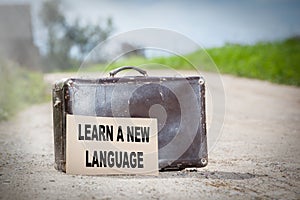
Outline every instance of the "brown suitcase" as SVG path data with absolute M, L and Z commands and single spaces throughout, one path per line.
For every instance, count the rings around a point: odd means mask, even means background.
M 205 83 L 203 77 L 149 77 L 144 70 L 134 67 L 123 67 L 110 72 L 110 77 L 97 79 L 76 79 L 72 78 L 60 81 L 55 84 L 53 90 L 53 112 L 54 134 L 55 158 L 55 169 L 66 172 L 66 114 L 83 115 L 88 116 L 146 118 L 157 118 L 158 122 L 158 148 L 159 168 L 161 171 L 166 170 L 178 170 L 191 167 L 203 167 L 207 165 L 208 158 L 207 147 L 206 121 L 205 104 Z M 115 77 L 115 74 L 125 69 L 135 69 L 144 76 L 133 76 Z

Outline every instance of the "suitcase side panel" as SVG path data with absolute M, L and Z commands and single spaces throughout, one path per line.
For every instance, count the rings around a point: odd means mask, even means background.
M 62 88 L 57 85 L 56 84 L 52 91 L 53 114 L 53 119 L 54 139 L 54 146 L 55 164 L 54 166 L 57 170 L 66 172 L 65 171 L 65 165 L 66 161 L 65 152 L 66 143 L 65 126 L 65 107 L 64 88 Z
M 199 97 L 198 101 L 200 108 L 200 121 L 197 133 L 193 140 L 193 142 L 189 148 L 184 152 L 180 158 L 175 161 L 174 161 L 166 167 L 161 169 L 162 170 L 171 170 L 182 169 L 192 167 L 205 167 L 208 163 L 207 139 L 206 118 L 205 95 L 205 86 L 204 81 L 202 78 L 203 82 L 202 83 L 201 78 L 198 85 L 194 85 L 193 88 L 196 89 L 195 92 L 199 91 Z M 171 160 L 162 160 L 160 164 L 164 166 L 171 162 L 169 161 Z

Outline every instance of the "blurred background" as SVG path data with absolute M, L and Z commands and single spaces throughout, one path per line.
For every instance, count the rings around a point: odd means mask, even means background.
M 182 45 L 176 40 L 167 42 L 157 34 L 154 38 L 145 37 L 123 40 L 118 43 L 108 47 L 111 54 L 107 54 L 107 49 L 94 55 L 88 64 L 88 71 L 99 71 L 120 52 L 129 52 L 110 65 L 109 69 L 124 65 L 139 65 L 147 63 L 157 63 L 170 66 L 175 69 L 192 69 L 189 63 L 181 57 L 160 51 L 142 48 L 148 40 L 153 39 L 159 43 L 164 43 L 171 49 L 178 49 L 187 59 L 199 64 L 203 70 L 210 70 L 211 58 L 221 72 L 241 76 L 265 80 L 275 83 L 300 86 L 300 1 L 292 0 L 264 0 L 242 1 L 235 0 L 199 1 L 178 1 L 136 0 L 126 1 L 116 0 L 112 1 L 82 0 L 77 1 L 65 0 L 0 0 L 0 120 L 7 119 L 18 110 L 33 103 L 42 102 L 50 98 L 43 80 L 43 73 L 64 72 L 76 72 L 80 66 L 82 62 L 97 45 L 109 38 L 128 31 L 149 27 L 168 29 L 179 33 L 199 44 L 199 48 Z

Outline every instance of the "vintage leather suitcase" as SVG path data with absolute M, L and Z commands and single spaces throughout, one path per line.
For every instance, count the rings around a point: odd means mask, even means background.
M 114 117 L 122 117 L 157 118 L 158 122 L 158 146 L 159 168 L 161 171 L 166 170 L 179 170 L 191 167 L 203 167 L 207 165 L 208 158 L 207 147 L 206 119 L 205 106 L 205 83 L 203 77 L 149 77 L 144 70 L 134 67 L 123 67 L 111 72 L 109 78 L 89 79 L 76 79 L 72 78 L 59 81 L 54 85 L 53 92 L 53 112 L 54 134 L 55 158 L 55 169 L 65 172 L 66 158 L 66 114 L 93 116 Z M 115 74 L 125 69 L 135 69 L 144 76 L 133 76 L 115 77 Z

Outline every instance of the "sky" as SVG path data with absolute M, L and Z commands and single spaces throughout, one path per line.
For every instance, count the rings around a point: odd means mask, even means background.
M 252 44 L 259 41 L 270 41 L 283 39 L 295 35 L 300 35 L 300 1 L 294 0 L 239 0 L 194 1 L 164 0 L 160 1 L 156 0 L 114 0 L 110 1 L 102 0 L 80 0 L 76 1 L 68 0 L 63 0 L 63 8 L 68 20 L 73 20 L 78 17 L 85 23 L 95 23 L 108 17 L 112 17 L 115 28 L 114 35 L 131 30 L 150 27 L 168 29 L 184 35 L 205 48 L 221 46 L 227 43 L 233 43 Z M 39 47 L 43 46 L 44 33 L 39 27 L 37 14 L 43 0 L 0 0 L 0 3 L 30 3 L 32 6 L 32 14 L 34 29 L 35 42 Z
M 252 43 L 257 41 L 281 39 L 293 35 L 300 34 L 300 1 L 278 0 L 264 0 L 238 1 L 234 0 L 222 1 L 164 1 L 151 0 L 141 1 L 136 0 L 128 1 L 90 1 L 90 4 L 83 1 L 73 4 L 71 0 L 67 0 L 66 5 L 70 10 L 69 17 L 74 16 L 71 10 L 77 10 L 78 15 L 85 19 L 95 20 L 99 17 L 111 16 L 114 20 L 118 32 L 122 32 L 134 29 L 146 27 L 167 28 L 179 32 L 189 37 L 199 43 L 205 46 L 220 46 L 227 42 L 248 43 Z

